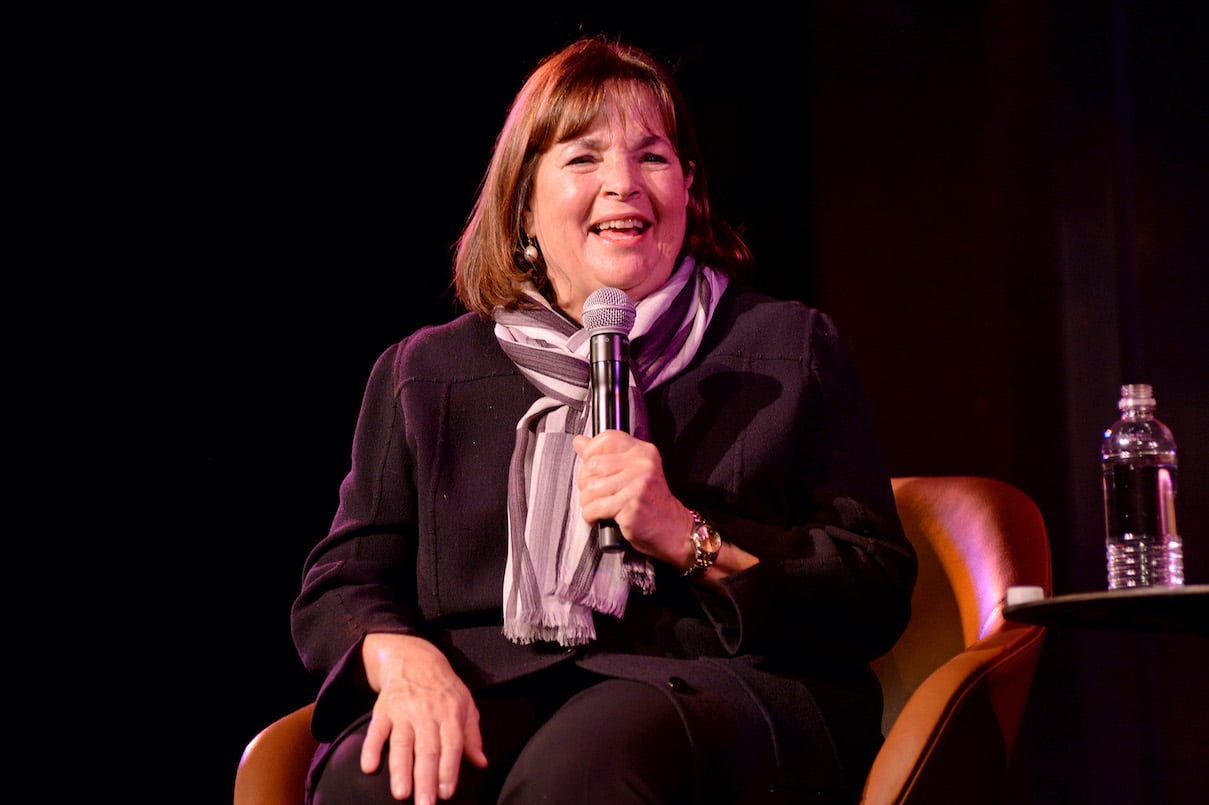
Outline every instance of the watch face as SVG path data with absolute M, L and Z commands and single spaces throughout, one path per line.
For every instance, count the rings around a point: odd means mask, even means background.
M 682 574 L 686 577 L 691 578 L 699 576 L 716 561 L 722 542 L 721 536 L 713 527 L 703 520 L 697 512 L 690 510 L 693 521 L 693 529 L 690 535 L 694 551 L 694 563 Z
M 722 541 L 720 534 L 711 526 L 703 522 L 697 530 L 697 541 L 703 551 L 710 555 L 718 554 Z

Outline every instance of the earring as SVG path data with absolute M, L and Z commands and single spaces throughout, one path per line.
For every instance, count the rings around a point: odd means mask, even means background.
M 535 263 L 538 259 L 540 255 L 535 241 L 531 242 L 524 248 L 523 253 L 526 260 L 531 263 Z

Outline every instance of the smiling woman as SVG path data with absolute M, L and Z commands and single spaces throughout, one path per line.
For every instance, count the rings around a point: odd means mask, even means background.
M 711 215 L 701 151 L 684 99 L 661 65 L 641 51 L 615 50 L 607 79 L 593 73 L 602 38 L 581 41 L 539 64 L 511 106 L 471 218 L 460 239 L 455 264 L 456 290 L 468 309 L 489 318 L 496 307 L 514 308 L 523 305 L 522 282 L 550 299 L 562 313 L 578 321 L 583 301 L 597 286 L 622 287 L 637 301 L 664 283 L 686 253 L 728 276 L 746 272 L 752 259 L 746 244 L 726 222 Z
M 657 113 L 659 108 L 654 98 L 641 96 L 631 101 L 632 114 L 622 115 L 616 98 L 596 114 L 584 132 L 569 131 L 544 150 L 538 162 L 522 224 L 529 244 L 540 244 L 539 254 L 555 305 L 578 321 L 584 300 L 600 286 L 625 290 L 636 302 L 664 284 L 674 270 L 684 239 L 693 165 L 682 163 Z
M 310 725 L 319 742 L 310 776 L 309 802 L 329 803 L 571 801 L 584 803 L 663 802 L 853 802 L 881 742 L 881 692 L 868 663 L 891 647 L 906 625 L 917 560 L 897 518 L 892 491 L 854 366 L 828 315 L 798 302 L 779 300 L 744 284 L 753 256 L 736 229 L 711 211 L 704 159 L 684 100 L 663 63 L 622 40 L 599 36 L 577 40 L 539 63 L 511 104 L 453 260 L 456 292 L 467 312 L 447 323 L 422 328 L 383 351 L 370 373 L 353 439 L 352 457 L 329 533 L 310 552 L 292 612 L 293 635 L 304 666 L 323 680 Z M 589 331 L 583 327 L 583 303 L 603 288 L 626 295 L 635 310 L 627 365 L 628 423 L 596 431 L 589 401 Z M 608 522 L 621 532 L 621 550 L 600 550 L 600 524 Z

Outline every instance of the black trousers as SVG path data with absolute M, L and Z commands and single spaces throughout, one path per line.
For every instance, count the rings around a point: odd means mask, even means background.
M 697 802 L 690 742 L 679 714 L 665 694 L 648 684 L 597 676 L 566 663 L 529 678 L 482 692 L 476 698 L 489 766 L 483 771 L 463 762 L 452 803 L 527 805 L 619 805 L 643 803 L 668 805 Z M 367 713 L 340 736 L 323 766 L 315 768 L 311 805 L 399 805 L 390 795 L 385 753 L 378 773 L 366 776 L 359 768 L 360 749 L 370 720 Z

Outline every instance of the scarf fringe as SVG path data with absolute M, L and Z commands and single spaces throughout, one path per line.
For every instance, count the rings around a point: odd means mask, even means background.
M 587 628 L 533 624 L 529 623 L 514 622 L 505 625 L 502 634 L 512 642 L 521 645 L 528 645 L 536 643 L 557 643 L 564 646 L 580 646 L 590 644 L 596 637 L 594 625 Z

